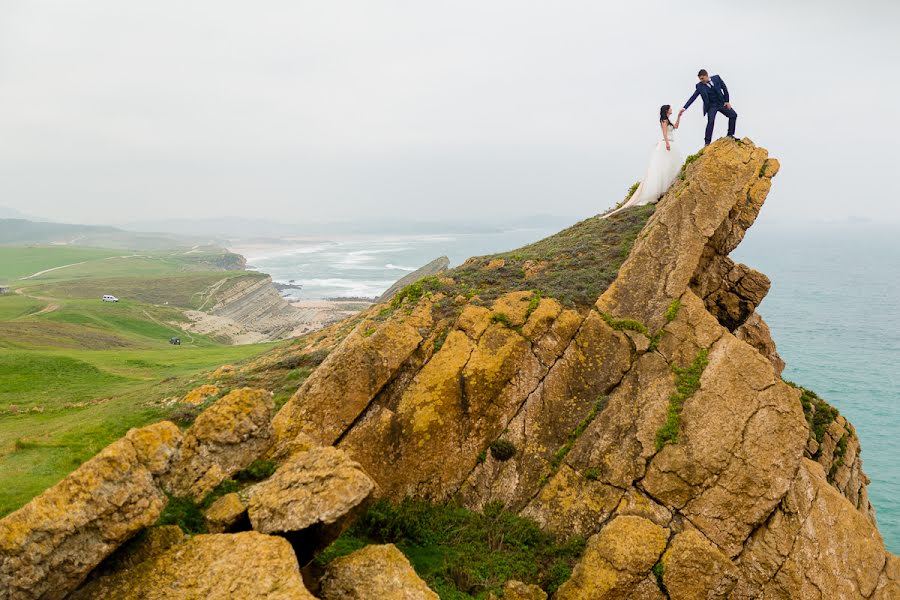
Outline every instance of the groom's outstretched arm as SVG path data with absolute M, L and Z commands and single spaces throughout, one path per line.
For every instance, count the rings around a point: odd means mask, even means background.
M 690 97 L 686 103 L 683 108 L 683 110 L 687 110 L 700 94 L 700 90 L 696 89 L 692 96 Z

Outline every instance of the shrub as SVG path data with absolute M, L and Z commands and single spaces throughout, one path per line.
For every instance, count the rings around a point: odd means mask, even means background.
M 273 475 L 277 468 L 277 464 L 274 461 L 261 459 L 257 459 L 247 467 L 234 475 L 235 480 L 242 483 L 251 482 L 257 482 L 267 479 Z
M 441 598 L 465 599 L 474 597 L 483 598 L 492 592 L 498 593 L 506 581 L 513 579 L 536 584 L 552 594 L 568 578 L 575 563 L 584 551 L 585 541 L 582 537 L 559 538 L 541 531 L 537 524 L 506 510 L 498 503 L 488 504 L 481 514 L 453 504 L 433 504 L 418 500 L 406 499 L 397 505 L 381 500 L 373 504 L 343 535 L 315 559 L 320 566 L 370 543 L 394 543 L 407 556 L 417 572 Z
M 510 459 L 516 454 L 516 449 L 514 445 L 507 440 L 504 440 L 496 440 L 489 445 L 492 457 L 499 461 L 505 461 Z
M 500 323 L 508 328 L 513 328 L 512 322 L 509 316 L 502 312 L 493 313 L 490 319 L 492 323 Z
M 173 496 L 169 495 L 167 504 L 157 521 L 156 525 L 178 525 L 186 534 L 193 534 L 206 533 L 207 529 L 204 517 L 199 506 L 191 498 Z

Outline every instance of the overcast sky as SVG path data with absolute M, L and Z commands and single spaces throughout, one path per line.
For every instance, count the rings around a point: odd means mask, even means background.
M 782 160 L 782 169 L 763 215 L 770 221 L 839 220 L 863 216 L 900 223 L 900 34 L 900 3 L 889 1 L 628 2 L 491 0 L 290 0 L 244 1 L 0 0 L 0 205 L 55 220 L 117 224 L 138 219 L 232 215 L 310 221 L 379 216 L 489 218 L 540 213 L 587 216 L 616 203 L 642 174 L 658 135 L 657 115 L 660 104 L 682 105 L 692 91 L 700 66 L 724 77 L 739 115 L 738 130 Z M 704 120 L 699 102 L 690 108 L 677 138 L 685 156 L 702 146 Z M 716 135 L 725 133 L 726 120 L 721 118 Z

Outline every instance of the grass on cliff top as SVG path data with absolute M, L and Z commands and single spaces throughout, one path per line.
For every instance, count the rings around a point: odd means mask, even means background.
M 452 284 L 444 283 L 437 277 L 426 278 L 402 290 L 395 297 L 395 305 L 405 297 L 413 302 L 429 291 L 439 291 L 452 298 L 458 294 L 468 297 L 477 296 L 481 304 L 488 304 L 504 293 L 515 291 L 535 291 L 546 297 L 551 297 L 570 307 L 586 307 L 592 305 L 613 281 L 639 233 L 655 209 L 655 204 L 629 208 L 608 218 L 591 217 L 551 236 L 521 248 L 507 252 L 471 258 L 461 265 L 440 275 L 454 279 Z
M 570 576 L 572 568 L 584 551 L 586 541 L 579 537 L 562 540 L 540 530 L 536 523 L 505 510 L 498 504 L 490 504 L 480 513 L 450 504 L 434 504 L 417 500 L 408 499 L 396 505 L 384 500 L 378 501 L 315 560 L 320 567 L 340 556 L 348 554 L 369 544 L 393 543 L 406 555 L 419 575 L 443 600 L 465 600 L 486 598 L 490 592 L 499 592 L 506 581 L 513 579 L 536 584 L 552 594 Z

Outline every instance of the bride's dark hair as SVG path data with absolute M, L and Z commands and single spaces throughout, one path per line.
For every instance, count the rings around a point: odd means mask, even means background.
M 660 109 L 660 116 L 659 121 L 661 122 L 666 121 L 669 125 L 673 125 L 670 120 L 668 116 L 668 112 L 672 106 L 669 105 L 662 105 Z

